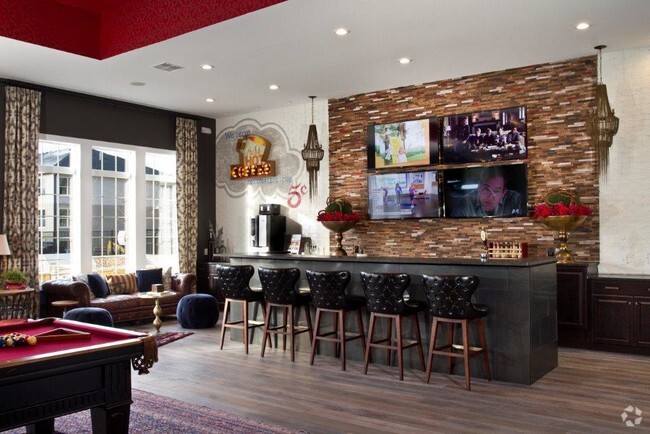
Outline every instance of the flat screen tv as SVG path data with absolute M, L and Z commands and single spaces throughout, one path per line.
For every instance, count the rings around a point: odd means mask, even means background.
M 368 178 L 368 212 L 370 220 L 383 219 L 417 219 L 436 218 L 440 216 L 440 210 L 438 172 L 434 170 L 387 173 L 369 173 Z
M 526 107 L 518 107 L 469 113 L 444 117 L 442 123 L 443 137 L 442 162 L 446 164 L 496 161 L 500 160 L 527 159 Z
M 404 167 L 439 164 L 439 144 L 440 130 L 438 117 L 428 119 L 412 120 L 387 124 L 369 125 L 368 130 L 368 169 L 390 169 Z
M 521 217 L 527 215 L 527 169 L 526 164 L 506 164 L 481 167 L 461 168 L 445 170 L 443 174 L 444 212 L 446 217 L 466 218 L 479 217 Z

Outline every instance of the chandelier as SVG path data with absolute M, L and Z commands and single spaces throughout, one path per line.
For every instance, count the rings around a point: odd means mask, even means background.
M 598 69 L 597 76 L 598 80 L 596 88 L 596 94 L 595 98 L 596 108 L 588 122 L 587 127 L 592 139 L 593 145 L 596 149 L 597 153 L 597 161 L 600 175 L 605 179 L 607 174 L 609 150 L 612 144 L 613 136 L 618 132 L 619 120 L 615 115 L 609 104 L 606 85 L 602 83 L 602 49 L 606 48 L 605 44 L 593 47 L 598 50 Z
M 324 151 L 318 141 L 316 126 L 314 123 L 314 102 L 315 96 L 309 96 L 311 99 L 311 110 L 312 118 L 311 123 L 309 126 L 307 141 L 302 152 L 302 158 L 306 163 L 306 167 L 309 174 L 309 191 L 310 201 L 317 193 L 318 189 L 318 185 L 317 181 L 318 177 L 318 172 L 320 168 L 320 162 L 324 156 Z

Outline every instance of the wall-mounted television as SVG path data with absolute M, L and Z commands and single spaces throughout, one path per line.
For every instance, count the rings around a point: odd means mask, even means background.
M 384 169 L 435 164 L 439 164 L 439 144 L 440 130 L 438 118 L 427 118 L 429 119 L 412 120 L 385 124 L 369 125 L 368 130 L 368 169 Z
M 446 164 L 496 161 L 500 160 L 527 159 L 526 106 L 469 113 L 444 117 L 442 123 L 443 137 L 442 162 Z
M 417 219 L 436 218 L 440 216 L 440 210 L 438 172 L 434 170 L 424 171 L 385 173 L 368 173 L 368 212 L 370 220 L 383 219 L 406 219 L 410 218 Z
M 527 215 L 527 169 L 526 164 L 504 164 L 481 167 L 476 167 L 448 169 L 443 172 L 444 179 L 443 185 L 445 212 L 446 217 L 468 218 L 477 217 L 521 217 Z

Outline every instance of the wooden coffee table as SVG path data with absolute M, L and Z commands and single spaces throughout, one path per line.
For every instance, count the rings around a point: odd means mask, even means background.
M 151 298 L 155 300 L 155 304 L 153 309 L 153 313 L 155 317 L 153 324 L 156 330 L 156 334 L 160 333 L 160 328 L 162 324 L 161 316 L 162 314 L 162 309 L 160 306 L 160 299 L 171 296 L 175 295 L 176 293 L 172 291 L 165 291 L 161 292 L 145 292 L 139 293 L 139 297 L 146 298 Z

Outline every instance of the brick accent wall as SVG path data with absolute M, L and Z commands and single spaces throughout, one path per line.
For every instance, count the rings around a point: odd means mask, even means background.
M 524 241 L 529 243 L 529 256 L 545 256 L 548 248 L 554 246 L 554 232 L 532 218 L 532 208 L 548 191 L 559 187 L 577 189 L 584 203 L 594 208 L 594 215 L 581 227 L 570 234 L 569 247 L 578 261 L 599 261 L 598 182 L 594 153 L 586 128 L 586 120 L 594 105 L 596 74 L 596 56 L 591 56 L 566 61 L 532 66 L 361 94 L 329 101 L 329 120 L 330 196 L 348 196 L 363 216 L 355 228 L 344 234 L 344 246 L 349 253 L 354 245 L 361 245 L 368 254 L 378 256 L 479 257 L 482 247 L 479 235 L 479 226 L 486 226 L 491 241 Z M 368 125 L 510 107 L 527 106 L 528 158 L 528 189 L 530 217 L 499 219 L 441 219 L 368 221 L 367 216 L 367 171 L 366 138 Z

